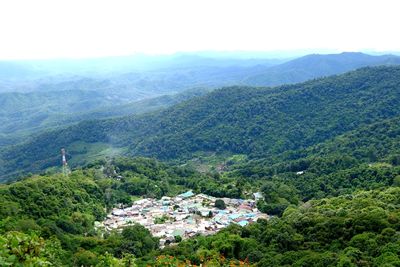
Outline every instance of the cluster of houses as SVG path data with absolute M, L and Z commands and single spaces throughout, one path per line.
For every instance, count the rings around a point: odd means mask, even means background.
M 188 191 L 173 198 L 164 196 L 159 200 L 147 198 L 135 201 L 131 207 L 123 208 L 114 208 L 103 223 L 98 223 L 97 227 L 103 227 L 107 230 L 121 229 L 132 224 L 137 223 L 142 225 L 149 229 L 152 235 L 160 238 L 160 246 L 162 247 L 179 239 L 184 239 L 192 237 L 198 234 L 206 235 L 213 234 L 233 223 L 244 226 L 260 219 L 267 219 L 268 215 L 262 213 L 257 209 L 255 200 L 245 200 L 239 199 L 221 198 L 225 204 L 223 209 L 215 207 L 216 198 L 203 194 L 199 194 L 195 195 L 192 191 Z M 254 196 L 259 198 L 259 195 Z

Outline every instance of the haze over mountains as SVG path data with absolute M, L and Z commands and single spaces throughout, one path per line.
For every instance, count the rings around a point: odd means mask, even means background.
M 399 64 L 399 56 L 385 55 L 376 56 L 360 53 L 342 53 L 340 54 L 321 55 L 315 54 L 309 55 L 299 58 L 271 67 L 263 73 L 253 75 L 245 80 L 245 82 L 251 85 L 266 86 L 279 85 L 285 83 L 293 83 L 300 82 L 314 78 L 326 76 L 343 73 L 348 71 L 366 66 L 386 65 Z
M 225 0 L 212 1 L 158 0 L 141 1 L 15 0 L 0 3 L 0 266 L 33 267 L 149 267 L 174 266 L 196 267 L 400 267 L 400 67 L 399 2 L 394 0 L 336 1 L 309 0 L 305 1 Z
M 27 125 L 13 131 L 27 129 L 25 133 L 82 121 L 77 125 L 55 131 L 46 132 L 19 145 L 3 149 L 1 155 L 2 163 L 1 175 L 5 177 L 16 171 L 39 171 L 57 164 L 59 147 L 73 148 L 75 144 L 85 144 L 84 152 L 78 149 L 75 164 L 83 164 L 78 158 L 88 158 L 89 154 L 109 153 L 110 149 L 115 153 L 152 156 L 163 158 L 189 157 L 193 153 L 201 151 L 243 153 L 258 157 L 309 146 L 328 139 L 362 125 L 399 115 L 396 108 L 399 103 L 398 81 L 399 72 L 397 67 L 365 68 L 342 76 L 336 76 L 295 85 L 272 88 L 255 88 L 243 86 L 219 89 L 202 97 L 187 101 L 165 110 L 145 115 L 124 117 L 110 120 L 81 121 L 86 119 L 99 119 L 155 110 L 153 101 L 143 101 L 139 104 L 124 104 L 103 94 L 106 89 L 69 91 L 61 90 L 58 97 L 52 91 L 47 93 L 50 104 L 40 118 L 34 117 L 30 106 L 26 111 L 28 119 Z M 238 76 L 232 74 L 231 68 L 218 68 L 231 74 L 224 82 L 228 84 L 235 79 L 237 84 L 245 83 L 245 79 L 252 80 L 251 76 L 244 76 L 256 69 L 268 76 L 264 83 L 289 83 L 288 77 L 294 82 L 336 73 L 341 73 L 361 66 L 394 65 L 400 62 L 397 56 L 371 56 L 359 53 L 343 53 L 336 55 L 310 55 L 275 66 L 263 66 L 241 67 Z M 165 107 L 205 93 L 192 91 L 183 98 L 179 95 L 159 98 L 155 107 Z M 8 105 L 10 110 L 23 103 L 23 93 L 21 98 L 11 99 Z M 71 96 L 79 92 L 79 101 Z M 9 122 L 3 130 L 12 129 Z M 71 115 L 62 115 L 63 109 Z M 203 80 L 208 80 L 209 75 L 204 75 Z M 11 118 L 7 112 L 3 118 Z M 176 88 L 168 93 L 180 91 Z M 39 109 L 45 105 L 37 103 Z M 143 108 L 134 110 L 135 105 Z M 20 122 L 27 117 L 21 116 Z M 217 80 L 225 76 L 221 74 Z M 29 99 L 36 99 L 29 95 Z M 112 112 L 106 110 L 120 110 Z
M 358 53 L 344 53 L 327 55 L 314 54 L 295 59 L 214 59 L 190 56 L 172 60 L 165 58 L 154 60 L 140 70 L 135 68 L 144 62 L 132 62 L 127 58 L 107 60 L 72 61 L 68 64 L 55 62 L 20 64 L 5 67 L 0 96 L 0 190 L 0 243 L 8 244 L 0 249 L 0 262 L 12 263 L 36 260 L 59 266 L 164 266 L 165 262 L 172 266 L 186 265 L 231 266 L 396 266 L 400 260 L 400 213 L 399 209 L 400 159 L 400 58 L 392 55 L 374 56 Z M 188 190 L 212 196 L 224 203 L 228 198 L 243 199 L 260 196 L 242 215 L 249 225 L 243 227 L 234 220 L 230 225 L 214 235 L 189 237 L 184 230 L 182 236 L 171 235 L 174 246 L 159 247 L 159 239 L 139 224 L 129 224 L 119 231 L 106 231 L 101 222 L 115 207 L 123 205 L 130 207 L 135 199 L 173 197 Z M 204 220 L 218 222 L 220 214 L 230 214 L 217 208 L 216 201 L 197 203 L 210 210 Z M 146 222 L 162 228 L 179 211 L 181 203 L 174 203 L 168 215 Z M 24 252 L 16 258 L 14 247 L 23 248 L 28 245 L 35 248 L 32 259 Z M 268 214 L 268 220 L 252 221 L 250 210 Z M 195 224 L 200 234 L 203 228 L 189 212 L 183 223 Z M 65 148 L 68 165 L 60 166 L 60 148 Z M 115 219 L 117 227 L 130 216 Z M 245 209 L 244 202 L 237 209 Z
M 343 54 L 320 55 L 314 54 L 288 61 L 287 59 L 267 59 L 263 58 L 249 59 L 239 57 L 229 58 L 214 55 L 214 58 L 194 55 L 178 55 L 154 57 L 139 56 L 81 60 L 25 61 L 0 62 L 0 99 L 3 108 L 0 112 L 0 147 L 21 141 L 28 136 L 53 127 L 66 126 L 87 119 L 98 119 L 144 112 L 167 106 L 186 98 L 197 91 L 208 90 L 233 85 L 275 86 L 280 84 L 301 82 L 306 80 L 343 72 L 365 66 L 386 65 L 399 64 L 399 57 L 390 55 L 374 56 L 358 53 L 341 53 Z M 172 95 L 167 98 L 159 98 L 156 106 L 150 102 L 148 107 L 142 100 L 163 95 Z M 187 90 L 186 97 L 171 96 Z M 130 109 L 138 101 L 139 108 Z M 119 112 L 107 112 L 106 110 L 119 110 Z M 171 97 L 177 99 L 170 102 Z

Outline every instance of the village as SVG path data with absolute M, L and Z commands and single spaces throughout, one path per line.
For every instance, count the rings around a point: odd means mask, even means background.
M 147 228 L 153 236 L 160 238 L 160 246 L 163 247 L 168 244 L 192 237 L 199 234 L 204 235 L 208 235 L 213 234 L 233 223 L 237 224 L 241 226 L 245 226 L 260 219 L 268 219 L 268 215 L 260 212 L 256 207 L 256 200 L 262 196 L 259 192 L 254 194 L 255 199 L 248 200 L 224 198 L 218 199 L 214 197 L 203 194 L 199 194 L 195 195 L 191 190 L 172 198 L 165 196 L 158 200 L 149 198 L 141 199 L 134 202 L 132 206 L 124 208 L 114 208 L 105 221 L 96 224 L 97 228 L 102 227 L 108 231 L 121 229 L 126 226 L 136 223 L 140 224 Z

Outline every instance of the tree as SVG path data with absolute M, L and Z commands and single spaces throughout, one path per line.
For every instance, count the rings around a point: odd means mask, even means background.
M 74 261 L 76 266 L 82 266 L 86 267 L 95 266 L 99 263 L 99 261 L 96 254 L 90 251 L 84 250 L 85 249 L 81 249 L 76 253 L 74 255 Z
M 393 186 L 400 186 L 400 175 L 397 175 L 393 180 Z
M 152 236 L 148 229 L 143 226 L 138 224 L 134 224 L 133 226 L 125 227 L 122 232 L 122 242 L 119 248 L 117 248 L 118 254 L 121 255 L 124 253 L 129 253 L 139 257 L 143 256 L 157 248 L 159 243 L 158 239 L 153 237 Z
M 114 257 L 110 254 L 107 251 L 104 255 L 100 255 L 99 257 L 99 261 L 96 267 L 136 267 L 135 259 L 133 255 L 129 254 L 124 254 L 122 258 L 120 259 Z
M 63 255 L 63 253 L 59 245 L 58 241 L 53 240 L 51 241 L 46 241 L 38 236 L 34 233 L 28 234 L 12 231 L 0 237 L 0 266 L 54 266 L 54 264 L 60 264 L 59 257 Z
M 216 208 L 221 209 L 221 210 L 226 209 L 226 205 L 224 201 L 221 199 L 216 199 L 215 202 L 215 204 L 214 204 Z

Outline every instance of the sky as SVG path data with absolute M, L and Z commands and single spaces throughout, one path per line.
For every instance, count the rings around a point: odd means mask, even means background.
M 0 0 L 0 59 L 6 60 L 13 59 L 79 58 L 130 55 L 138 53 L 153 54 L 170 54 L 178 52 L 217 51 L 288 51 L 293 50 L 374 51 L 400 51 L 400 36 L 398 28 L 400 24 L 400 1 L 384 0 L 373 1 L 367 0 L 272 0 L 197 0 L 111 0 L 107 1 L 97 0 Z

